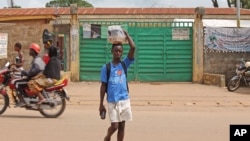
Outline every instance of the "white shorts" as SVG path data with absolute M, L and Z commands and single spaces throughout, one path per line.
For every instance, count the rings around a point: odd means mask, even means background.
M 130 121 L 132 120 L 132 113 L 131 109 L 130 100 L 128 99 L 129 100 L 125 100 L 119 101 L 115 103 L 108 103 L 108 113 L 111 123 L 115 122 Z

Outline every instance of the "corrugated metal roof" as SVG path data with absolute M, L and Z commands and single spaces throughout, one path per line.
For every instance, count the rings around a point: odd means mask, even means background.
M 195 8 L 86 8 L 78 7 L 78 14 L 81 15 L 85 15 L 83 14 L 90 15 L 163 15 L 167 14 L 180 15 L 190 15 L 194 14 Z M 69 7 L 67 8 L 12 8 L 0 9 L 0 16 L 23 16 L 48 15 L 69 15 L 70 13 L 70 9 Z M 234 8 L 206 8 L 205 11 L 206 15 L 235 15 L 236 13 L 236 9 Z M 241 15 L 248 15 L 250 14 L 250 10 L 246 9 L 241 9 Z

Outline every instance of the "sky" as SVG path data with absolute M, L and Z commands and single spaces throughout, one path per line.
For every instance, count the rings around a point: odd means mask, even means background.
M 213 7 L 212 4 L 211 0 L 86 0 L 90 3 L 95 7 L 104 7 L 117 8 L 122 7 L 127 8 L 131 8 L 138 7 L 136 8 L 155 7 L 163 8 L 165 7 L 177 8 L 181 7 L 182 8 L 192 8 L 201 6 L 204 7 Z M 14 4 L 22 7 L 23 8 L 34 8 L 45 7 L 45 4 L 51 0 L 14 0 Z M 0 8 L 7 7 L 10 0 L 0 0 Z M 219 6 L 222 7 L 227 7 L 227 0 L 218 0 Z

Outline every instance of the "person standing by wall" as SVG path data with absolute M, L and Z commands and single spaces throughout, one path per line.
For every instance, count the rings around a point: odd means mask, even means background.
M 42 58 L 43 58 L 43 59 L 46 65 L 47 64 L 49 62 L 50 58 L 48 54 L 48 49 L 53 46 L 54 47 L 56 46 L 51 45 L 53 44 L 53 38 L 51 33 L 46 29 L 44 29 L 42 37 L 45 51 L 45 53 Z M 60 51 L 58 47 L 55 48 L 57 49 L 57 56 L 60 61 Z
M 10 64 L 14 66 L 15 66 L 16 69 L 20 70 L 18 74 L 18 72 L 15 72 L 15 76 L 20 77 L 21 77 L 21 75 L 20 71 L 24 69 L 23 67 L 24 63 L 24 53 L 22 51 L 22 44 L 18 42 L 16 42 L 14 46 L 14 49 L 17 53 L 14 59 L 14 63 Z
M 45 51 L 45 53 L 42 58 L 43 58 L 43 59 L 46 65 L 48 63 L 50 58 L 49 59 L 48 50 L 51 45 L 52 47 L 52 34 L 46 29 L 44 29 L 42 37 Z
M 100 116 L 103 112 L 106 113 L 106 109 L 103 102 L 104 102 L 105 93 L 107 93 L 108 113 L 110 120 L 111 124 L 104 139 L 104 141 L 110 141 L 112 136 L 114 132 L 118 130 L 117 135 L 117 140 L 119 141 L 123 141 L 125 132 L 125 122 L 128 121 L 132 120 L 132 115 L 130 102 L 128 89 L 127 84 L 126 72 L 129 67 L 134 61 L 135 44 L 129 34 L 125 31 L 124 31 L 130 47 L 130 49 L 126 58 L 122 61 L 121 60 L 122 55 L 123 51 L 123 44 L 119 43 L 112 44 L 112 48 L 111 52 L 113 56 L 113 57 L 112 61 L 108 64 L 103 65 L 102 69 L 101 70 L 101 76 L 100 99 L 100 103 L 99 108 Z M 108 74 L 107 68 L 108 66 L 110 70 L 110 74 Z

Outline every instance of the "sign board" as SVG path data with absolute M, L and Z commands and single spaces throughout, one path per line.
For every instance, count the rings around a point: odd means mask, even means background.
M 250 52 L 250 28 L 248 27 L 237 28 L 235 27 L 231 28 L 215 27 L 206 27 L 204 33 L 205 31 L 204 38 L 204 43 L 205 49 L 207 49 L 211 51 L 224 52 Z
M 172 39 L 175 40 L 189 40 L 190 39 L 189 34 L 190 36 L 190 32 L 189 28 L 173 28 L 172 31 Z
M 8 37 L 8 33 L 0 33 L 0 59 L 7 58 L 7 49 Z

